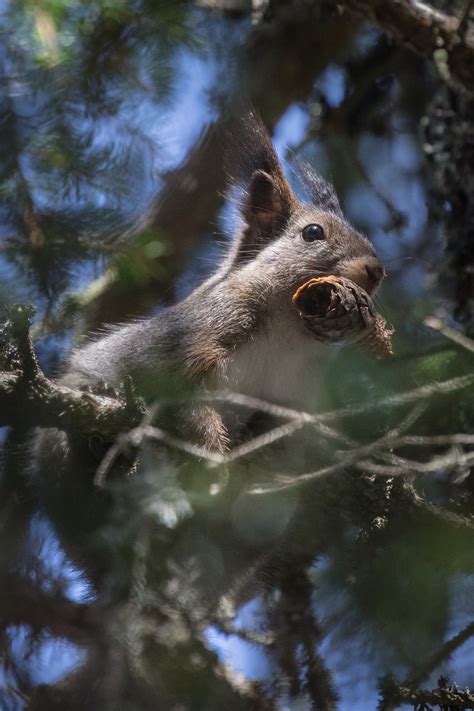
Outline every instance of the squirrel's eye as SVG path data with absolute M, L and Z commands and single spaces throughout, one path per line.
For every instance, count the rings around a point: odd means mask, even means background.
M 324 230 L 322 226 L 318 224 L 310 224 L 303 228 L 302 233 L 302 237 L 305 242 L 313 242 L 317 240 L 324 240 L 325 236 Z

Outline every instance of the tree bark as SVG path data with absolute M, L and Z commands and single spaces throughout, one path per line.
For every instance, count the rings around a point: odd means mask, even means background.
M 445 14 L 419 0 L 345 0 L 343 4 L 347 9 L 373 21 L 404 44 L 425 57 L 434 60 L 444 79 L 457 83 L 472 93 L 474 89 L 474 45 L 465 32 L 459 33 L 461 20 L 456 17 Z

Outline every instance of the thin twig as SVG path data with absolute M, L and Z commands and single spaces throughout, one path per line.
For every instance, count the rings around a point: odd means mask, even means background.
M 449 394 L 457 390 L 463 389 L 474 383 L 474 374 L 470 374 L 422 386 L 409 391 L 364 403 L 360 405 L 349 406 L 315 415 L 274 404 L 246 395 L 235 393 L 219 392 L 208 394 L 199 398 L 206 401 L 224 401 L 262 411 L 277 417 L 292 419 L 303 419 L 309 423 L 324 423 L 333 422 L 343 418 L 366 414 L 375 410 L 393 407 L 400 407 L 427 398 L 437 395 Z
M 443 644 L 437 652 L 433 654 L 421 668 L 403 683 L 404 686 L 417 686 L 435 670 L 441 663 L 445 661 L 461 646 L 471 637 L 474 636 L 474 622 L 472 622 Z
M 431 316 L 424 319 L 424 324 L 428 327 L 439 332 L 447 338 L 457 343 L 467 350 L 474 353 L 474 340 L 471 339 L 455 329 L 449 326 L 440 318 L 436 316 Z
M 229 463 L 269 445 L 282 438 L 289 436 L 308 424 L 305 419 L 295 420 L 275 428 L 233 449 L 229 454 L 225 455 L 225 463 Z
M 399 438 L 394 446 L 394 448 L 402 446 L 438 446 L 453 445 L 457 444 L 461 445 L 465 444 L 469 445 L 474 443 L 474 435 L 470 434 L 458 433 L 460 434 L 424 436 L 414 435 L 406 435 Z
M 419 403 L 404 419 L 401 423 L 381 437 L 368 445 L 364 445 L 353 450 L 348 451 L 343 459 L 337 463 L 312 472 L 293 477 L 282 476 L 277 478 L 280 483 L 266 486 L 255 486 L 249 493 L 258 494 L 272 493 L 295 487 L 313 481 L 318 478 L 339 472 L 352 465 L 357 464 L 361 457 L 368 455 L 374 454 L 382 448 L 390 445 L 392 441 L 397 439 L 401 432 L 411 427 L 414 423 L 423 413 L 427 407 L 427 403 Z
M 394 465 L 384 465 L 375 463 L 369 460 L 361 460 L 354 465 L 359 469 L 374 474 L 392 477 L 414 472 L 422 474 L 427 473 L 431 473 L 456 466 L 468 466 L 474 462 L 474 452 L 465 453 L 452 449 L 449 453 L 433 458 L 427 462 L 420 462 L 390 455 Z
M 226 465 L 295 432 L 308 424 L 317 427 L 319 433 L 327 438 L 338 439 L 348 446 L 353 446 L 354 442 L 327 424 L 340 418 L 364 414 L 376 409 L 392 406 L 397 407 L 438 394 L 446 394 L 466 387 L 474 382 L 474 375 L 468 375 L 414 389 L 410 391 L 358 406 L 352 406 L 314 415 L 267 402 L 250 396 L 234 393 L 219 392 L 202 396 L 199 400 L 212 401 L 224 401 L 258 410 L 289 421 L 243 444 L 227 454 L 221 454 L 178 438 L 157 427 L 150 425 L 152 419 L 150 412 L 139 426 L 120 436 L 107 453 L 98 468 L 95 479 L 97 486 L 103 485 L 106 474 L 119 455 L 129 447 L 136 447 L 146 438 L 152 439 L 215 465 Z M 474 444 L 474 436 L 461 434 L 430 437 L 399 436 L 403 423 L 373 444 L 340 453 L 341 461 L 315 472 L 295 478 L 270 490 L 276 490 L 299 484 L 327 474 L 335 473 L 356 462 L 362 456 L 371 455 L 389 441 L 395 447 L 406 445 L 422 446 L 452 444 Z M 252 493 L 263 493 L 266 489 L 254 489 Z
M 219 628 L 219 631 L 227 635 L 237 636 L 244 641 L 263 646 L 271 646 L 275 644 L 275 637 L 273 633 L 269 632 L 257 632 L 250 630 L 236 628 L 236 627 L 225 620 L 213 620 L 212 624 Z

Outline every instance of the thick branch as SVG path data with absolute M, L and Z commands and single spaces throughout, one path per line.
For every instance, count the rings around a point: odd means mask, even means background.
M 71 389 L 50 380 L 40 373 L 30 380 L 25 380 L 20 372 L 0 372 L 0 426 L 15 426 L 28 427 L 33 426 L 52 427 L 89 436 L 97 434 L 108 438 L 137 425 L 141 417 L 122 400 Z
M 0 354 L 8 370 L 0 371 L 0 426 L 17 426 L 24 428 L 35 426 L 50 427 L 82 434 L 88 436 L 95 434 L 108 438 L 137 425 L 143 417 L 143 411 L 140 404 L 136 401 L 131 387 L 127 387 L 123 397 L 119 396 L 117 398 L 76 390 L 48 379 L 38 365 L 29 334 L 31 310 L 20 306 L 13 306 L 10 310 L 0 332 L 2 338 Z
M 79 643 L 86 643 L 90 623 L 87 619 L 91 609 L 89 605 L 73 602 L 65 598 L 60 592 L 53 594 L 44 592 L 41 587 L 22 577 L 12 575 L 4 580 L 0 594 L 1 623 L 6 626 L 26 624 L 35 632 L 46 629 L 56 636 L 73 640 Z
M 374 21 L 383 29 L 393 35 L 404 44 L 425 57 L 434 60 L 439 68 L 441 59 L 448 70 L 446 78 L 453 79 L 470 91 L 474 90 L 474 47 L 465 34 L 462 38 L 459 33 L 460 20 L 453 16 L 449 16 L 418 0 L 345 0 L 344 4 L 346 8 Z M 440 54 L 444 50 L 445 54 Z
M 386 711 L 397 708 L 403 704 L 409 704 L 416 708 L 430 708 L 435 705 L 439 705 L 440 708 L 445 708 L 468 709 L 472 709 L 474 704 L 474 695 L 468 689 L 462 690 L 452 687 L 440 687 L 431 691 L 398 684 L 393 678 L 383 679 L 380 686 L 381 700 L 379 707 L 379 711 Z

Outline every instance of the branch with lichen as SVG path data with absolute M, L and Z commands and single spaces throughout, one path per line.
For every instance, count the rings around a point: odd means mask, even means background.
M 86 392 L 67 387 L 46 377 L 38 363 L 29 334 L 32 310 L 26 307 L 16 306 L 11 308 L 0 330 L 0 354 L 2 358 L 0 376 L 0 426 L 17 426 L 25 428 L 38 426 L 56 428 L 85 436 L 99 435 L 105 438 L 114 438 L 118 433 L 136 426 L 143 417 L 143 408 L 136 399 L 131 386 L 126 387 L 117 397 Z
M 425 57 L 433 60 L 443 79 L 452 85 L 458 85 L 471 92 L 474 90 L 474 45 L 464 30 L 465 18 L 447 15 L 421 0 L 345 0 L 344 7 L 375 22 L 383 29 L 394 36 L 403 44 Z
M 448 708 L 460 710 L 474 708 L 474 694 L 468 689 L 461 690 L 456 685 L 448 686 L 446 678 L 440 677 L 437 688 L 431 691 L 398 683 L 393 677 L 385 677 L 379 684 L 380 701 L 378 707 L 379 711 L 391 711 L 397 708 L 402 704 L 412 704 L 414 709 L 430 709 L 436 705 L 443 709 Z

